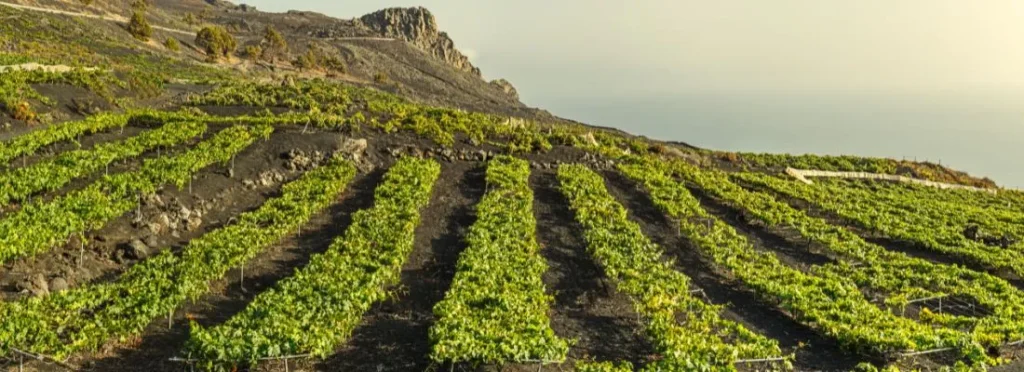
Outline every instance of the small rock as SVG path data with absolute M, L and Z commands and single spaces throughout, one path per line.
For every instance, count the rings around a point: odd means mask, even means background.
M 181 206 L 178 211 L 178 214 L 180 218 L 184 220 L 189 218 L 191 216 L 193 212 L 188 208 L 184 206 Z
M 115 250 L 112 254 L 112 255 L 111 259 L 117 263 L 120 264 L 124 264 L 126 260 L 125 259 L 123 250 Z
M 304 170 L 310 168 L 314 163 L 313 159 L 303 151 L 294 149 L 289 151 L 286 155 L 289 161 L 285 166 L 291 171 Z
M 356 139 L 346 138 L 342 140 L 339 146 L 339 152 L 350 155 L 355 159 L 360 158 L 365 152 L 368 147 L 368 143 L 366 139 Z M 394 154 L 391 156 L 395 156 Z
M 66 290 L 69 288 L 67 280 L 61 277 L 58 277 L 51 280 L 49 284 L 49 290 L 54 293 Z
M 187 221 L 186 225 L 186 229 L 189 231 L 194 231 L 199 228 L 202 223 L 202 219 L 197 216 L 191 216 Z
M 153 247 L 159 247 L 160 245 L 159 239 L 154 235 L 149 235 L 142 241 L 146 244 L 145 245 L 152 248 Z
M 481 161 L 486 161 L 488 158 L 488 153 L 484 150 L 478 150 L 476 154 L 476 158 Z
M 41 273 L 37 273 L 24 280 L 23 282 L 19 283 L 19 288 L 24 291 L 30 292 L 34 296 L 43 296 L 49 294 L 49 286 L 47 280 Z
M 165 206 L 164 202 L 160 196 L 156 194 L 152 194 L 146 196 L 144 200 L 144 206 L 151 206 L 159 208 Z
M 149 247 L 145 243 L 138 239 L 134 239 L 124 249 L 125 253 L 125 257 L 136 260 L 146 258 L 149 254 Z
M 166 213 L 161 213 L 149 224 L 150 230 L 153 234 L 159 234 L 171 229 L 172 229 L 172 225 L 170 216 Z

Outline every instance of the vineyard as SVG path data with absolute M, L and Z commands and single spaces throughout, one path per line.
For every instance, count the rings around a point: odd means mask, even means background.
M 68 71 L 0 71 L 0 122 L 14 122 L 0 137 L 0 368 L 13 371 L 496 371 L 865 371 L 894 370 L 1019 371 L 1024 362 L 1024 195 L 935 164 L 872 158 L 723 153 L 691 148 L 562 120 L 539 120 L 517 107 L 508 111 L 465 110 L 429 104 L 403 96 L 412 84 L 333 80 L 327 75 L 252 76 L 194 63 L 148 61 L 148 57 L 90 55 L 90 42 L 43 54 L 3 24 L 0 45 L 22 50 L 24 55 L 0 52 L 0 61 L 70 63 Z M 817 179 L 809 185 L 785 176 L 785 167 L 897 174 L 990 189 L 982 192 L 873 180 Z M 27 29 L 55 40 L 66 22 L 41 24 L 22 19 Z M 101 108 L 79 107 L 63 91 L 99 98 Z M 114 42 L 98 35 L 96 45 L 113 48 Z M 101 68 L 80 68 L 84 60 Z

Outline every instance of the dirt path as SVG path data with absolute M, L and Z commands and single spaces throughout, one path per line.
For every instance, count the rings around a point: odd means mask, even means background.
M 646 358 L 654 353 L 654 349 L 644 334 L 644 328 L 628 297 L 615 289 L 591 255 L 587 252 L 582 229 L 576 221 L 565 197 L 558 189 L 558 181 L 553 170 L 534 170 L 531 179 L 531 186 L 535 193 L 534 210 L 538 225 L 537 238 L 542 248 L 540 252 L 547 260 L 549 268 L 544 275 L 544 282 L 547 289 L 555 298 L 550 314 L 552 328 L 559 336 L 577 340 L 569 352 L 569 361 L 592 358 L 599 361 L 630 361 L 636 366 L 644 365 Z M 536 371 L 536 365 L 522 369 Z
M 988 189 L 962 185 L 953 184 L 924 180 L 898 175 L 884 174 L 861 172 L 849 172 L 810 170 L 787 168 L 785 173 L 801 182 L 808 184 L 814 184 L 807 178 L 811 177 L 822 178 L 868 179 L 871 180 L 883 180 L 901 182 L 933 187 L 941 189 L 956 189 L 996 194 L 998 190 L 992 189 Z
M 465 247 L 464 235 L 475 220 L 475 207 L 485 192 L 484 164 L 473 162 L 442 163 L 442 172 L 434 188 L 430 204 L 421 211 L 421 223 L 416 229 L 414 249 L 403 268 L 401 281 L 394 299 L 374 306 L 363 318 L 362 323 L 340 351 L 317 366 L 315 370 L 332 371 L 419 371 L 427 369 L 431 363 L 428 331 L 434 320 L 433 306 L 444 297 L 454 276 L 457 258 Z

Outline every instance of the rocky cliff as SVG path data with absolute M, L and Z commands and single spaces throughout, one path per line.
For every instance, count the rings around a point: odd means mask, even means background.
M 511 83 L 504 79 L 495 79 L 489 83 L 495 86 L 501 90 L 506 94 L 516 100 L 519 100 L 519 96 L 517 91 L 515 87 Z
M 385 37 L 405 40 L 432 55 L 442 60 L 459 70 L 469 72 L 477 76 L 481 76 L 480 70 L 472 65 L 468 58 L 455 48 L 454 41 L 444 32 L 438 30 L 436 19 L 427 9 L 420 7 L 414 8 L 388 8 L 361 17 L 360 21 L 363 25 Z

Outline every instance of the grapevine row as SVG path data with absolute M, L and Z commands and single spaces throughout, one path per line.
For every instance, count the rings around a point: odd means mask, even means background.
M 375 192 L 374 207 L 354 213 L 351 224 L 343 236 L 334 241 L 325 253 L 312 257 L 308 265 L 255 298 L 244 310 L 219 326 L 207 329 L 194 324 L 187 347 L 189 357 L 206 361 L 206 368 L 228 368 L 241 363 L 253 363 L 260 358 L 304 354 L 323 357 L 334 351 L 338 343 L 348 338 L 370 306 L 389 297 L 386 287 L 397 284 L 403 264 L 413 248 L 414 231 L 419 222 L 419 210 L 428 203 L 433 186 L 440 173 L 440 167 L 435 161 L 403 158 L 389 170 Z
M 21 209 L 0 220 L 0 264 L 16 257 L 32 256 L 66 240 L 71 236 L 101 227 L 111 220 L 137 207 L 141 195 L 154 193 L 159 188 L 167 184 L 184 187 L 199 170 L 218 162 L 226 162 L 259 138 L 266 138 L 273 131 L 272 127 L 235 126 L 222 131 L 185 152 L 174 156 L 146 160 L 137 171 L 108 175 L 83 189 L 75 191 L 47 202 L 40 201 L 24 205 Z
M 27 167 L 14 169 L 6 173 L 0 174 L 0 205 L 23 200 L 39 192 L 56 190 L 77 178 L 88 175 L 101 169 L 118 160 L 138 156 L 147 151 L 160 147 L 168 147 L 178 145 L 205 132 L 207 128 L 205 124 L 189 121 L 187 122 L 171 122 L 160 128 L 148 131 L 120 142 L 100 144 L 90 150 L 78 150 L 64 153 L 57 157 L 40 162 Z
M 745 181 L 797 199 L 804 200 L 852 221 L 866 228 L 883 233 L 888 236 L 917 243 L 931 250 L 997 269 L 1008 269 L 1020 275 L 1024 275 L 1024 251 L 1015 249 L 1006 249 L 967 239 L 962 234 L 963 225 L 950 226 L 947 221 L 956 217 L 949 216 L 948 210 L 943 216 L 935 215 L 939 212 L 928 213 L 926 209 L 918 209 L 919 213 L 914 213 L 898 205 L 874 202 L 871 197 L 863 193 L 859 194 L 836 187 L 824 187 L 800 184 L 765 175 L 744 174 L 736 176 Z
M 812 217 L 766 194 L 748 191 L 731 182 L 726 174 L 721 171 L 697 168 L 682 162 L 673 162 L 672 169 L 675 173 L 726 202 L 749 212 L 760 221 L 769 226 L 794 229 L 803 237 L 826 248 L 831 255 L 840 259 L 838 263 L 813 267 L 813 271 L 820 276 L 851 281 L 861 288 L 868 288 L 886 293 L 886 304 L 899 308 L 905 307 L 912 299 L 950 295 L 969 296 L 995 312 L 990 316 L 979 318 L 934 313 L 929 320 L 926 311 L 923 321 L 972 331 L 977 342 L 986 347 L 994 347 L 1005 343 L 1024 339 L 1024 294 L 1005 280 L 957 266 L 936 264 L 898 252 L 893 252 L 865 241 L 855 234 L 841 227 L 835 226 L 822 219 Z
M 647 188 L 655 204 L 679 223 L 680 231 L 719 266 L 730 271 L 740 281 L 757 292 L 767 301 L 774 302 L 797 320 L 836 340 L 839 344 L 855 351 L 886 355 L 911 350 L 922 350 L 955 347 L 967 358 L 984 358 L 984 350 L 963 333 L 947 329 L 936 329 L 884 311 L 869 302 L 854 284 L 848 281 L 827 276 L 810 275 L 785 265 L 774 254 L 758 251 L 729 225 L 703 210 L 698 200 L 681 184 L 670 177 L 665 165 L 657 161 L 642 161 L 619 164 L 620 171 Z
M 41 299 L 29 299 L 0 307 L 0 350 L 10 347 L 62 358 L 83 350 L 95 350 L 112 338 L 123 338 L 140 334 L 149 323 L 181 306 L 187 300 L 196 300 L 208 291 L 210 282 L 224 277 L 229 269 L 242 265 L 272 244 L 293 233 L 314 215 L 332 203 L 354 177 L 355 169 L 349 162 L 333 160 L 328 164 L 308 172 L 296 180 L 283 186 L 280 196 L 269 200 L 256 210 L 240 214 L 234 223 L 192 240 L 178 256 L 168 249 L 132 267 L 115 282 L 89 285 L 54 294 Z
M 734 363 L 740 359 L 756 359 L 777 357 L 782 354 L 777 342 L 757 334 L 736 323 L 720 317 L 721 307 L 707 304 L 691 294 L 689 278 L 672 268 L 673 264 L 662 259 L 662 250 L 643 235 L 638 225 L 628 219 L 626 210 L 608 193 L 601 176 L 582 165 L 568 165 L 558 168 L 558 179 L 578 222 L 583 226 L 588 249 L 619 289 L 630 296 L 638 313 L 646 318 L 646 331 L 663 358 L 647 367 L 651 370 L 670 371 L 710 370 L 735 370 Z
M 437 320 L 430 330 L 433 360 L 444 362 L 480 362 L 494 364 L 532 360 L 560 362 L 566 358 L 568 343 L 556 336 L 549 324 L 548 310 L 553 298 L 546 293 L 542 277 L 547 268 L 546 260 L 538 254 L 540 248 L 536 241 L 536 221 L 533 215 L 533 193 L 529 186 L 530 169 L 527 161 L 505 156 L 489 161 L 486 178 L 489 190 L 477 207 L 477 221 L 470 227 L 467 238 L 468 246 L 460 255 L 451 287 L 443 300 L 433 307 Z
M 882 204 L 920 216 L 926 217 L 942 228 L 944 233 L 950 233 L 957 237 L 967 224 L 976 224 L 983 228 L 986 232 L 1024 237 L 1024 209 L 1018 207 L 1007 207 L 1004 202 L 1000 203 L 995 201 L 999 197 L 987 193 L 971 192 L 963 190 L 947 190 L 903 183 L 883 182 L 845 182 L 825 181 L 815 185 L 862 199 L 867 203 Z M 976 194 L 972 197 L 967 197 L 966 193 Z
M 83 119 L 85 120 L 55 124 L 43 129 L 30 132 L 5 142 L 0 142 L 0 166 L 6 165 L 13 159 L 33 153 L 42 147 L 64 141 L 73 140 L 84 134 L 90 134 L 127 126 L 130 116 L 123 114 L 102 113 Z

